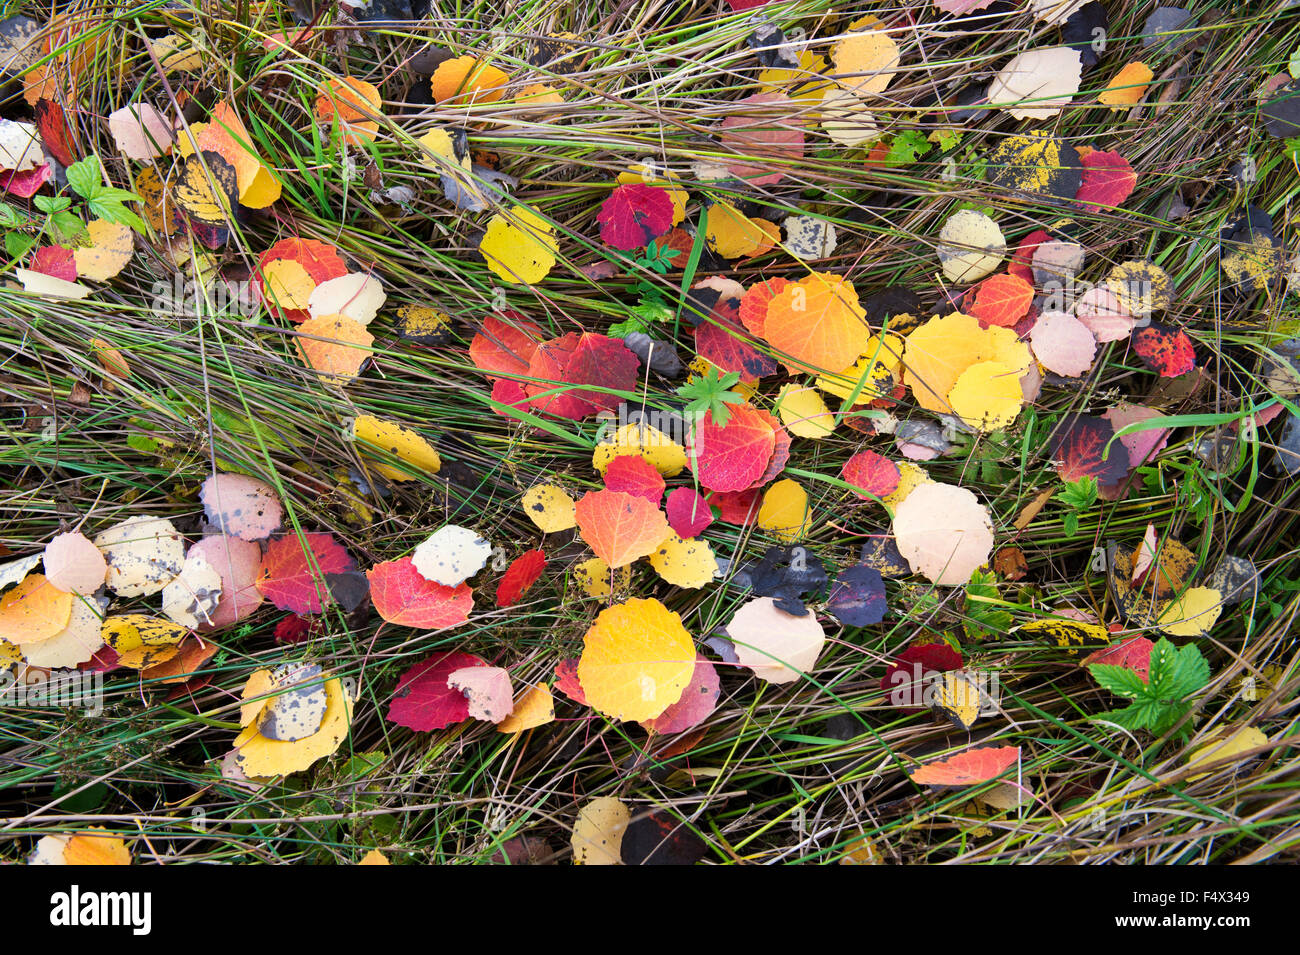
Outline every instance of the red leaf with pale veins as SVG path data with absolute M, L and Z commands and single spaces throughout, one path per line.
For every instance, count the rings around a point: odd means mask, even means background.
M 776 416 L 763 409 L 755 409 L 758 415 L 772 428 L 774 436 L 773 452 L 766 469 L 750 487 L 756 490 L 774 480 L 789 461 L 792 440 L 791 436 Z
M 373 605 L 382 618 L 389 622 L 418 629 L 438 630 L 457 626 L 466 622 L 473 607 L 473 590 L 463 583 L 451 588 L 426 579 L 416 570 L 410 556 L 377 564 L 367 572 Z
M 583 706 L 589 705 L 579 679 L 577 671 L 579 658 L 562 659 L 555 668 L 555 686 L 570 699 Z
M 1092 476 L 1101 484 L 1114 484 L 1126 477 L 1130 468 L 1130 460 L 1126 447 L 1119 441 L 1114 441 L 1106 452 L 1106 447 L 1114 435 L 1114 430 L 1109 421 L 1099 417 L 1086 415 L 1073 415 L 1063 420 L 1052 438 L 1051 445 L 1053 458 L 1062 462 L 1059 474 L 1065 482 L 1074 482 L 1085 476 Z
M 971 749 L 945 760 L 929 763 L 909 773 L 913 782 L 923 785 L 940 786 L 969 786 L 989 781 L 997 777 L 1017 763 L 1020 757 L 1020 747 L 982 747 Z
M 612 460 L 607 467 L 604 478 L 606 487 L 610 490 L 624 492 L 647 500 L 657 507 L 665 488 L 665 481 L 656 468 L 638 455 L 619 455 Z
M 596 407 L 581 397 L 576 389 L 568 388 L 567 370 L 569 361 L 579 344 L 580 334 L 572 332 L 538 345 L 532 355 L 526 374 L 537 381 L 524 383 L 524 390 L 531 400 L 531 405 L 534 412 L 572 420 L 579 420 L 595 413 Z
M 30 270 L 75 283 L 77 277 L 75 256 L 72 250 L 59 246 L 43 246 L 35 251 L 28 266 Z
M 1082 181 L 1074 199 L 1083 206 L 1095 210 L 1119 207 L 1134 191 L 1137 181 L 1137 175 L 1127 160 L 1116 152 L 1095 150 L 1080 158 L 1083 169 Z
M 529 412 L 529 399 L 522 384 L 511 379 L 499 378 L 493 384 L 491 395 L 492 399 L 519 412 Z M 519 417 L 499 408 L 493 407 L 493 412 L 503 417 L 512 418 Z
M 33 169 L 22 172 L 14 172 L 0 173 L 0 190 L 22 198 L 31 198 L 46 183 L 53 179 L 53 172 L 48 162 L 41 164 Z
M 706 488 L 718 491 L 739 491 L 751 488 L 764 474 L 772 458 L 776 442 L 775 431 L 765 418 L 755 409 L 747 405 L 729 405 L 730 415 L 725 425 L 715 424 L 711 409 L 694 430 L 688 459 L 700 484 Z
M 591 385 L 628 392 L 636 392 L 640 363 L 635 354 L 620 340 L 596 333 L 583 333 L 562 369 L 563 380 L 574 385 Z M 616 411 L 624 399 L 618 395 L 587 389 L 578 389 L 573 392 L 574 396 L 598 410 Z
M 663 514 L 655 504 L 627 493 L 605 489 L 587 492 L 575 505 L 575 516 L 580 536 L 610 568 L 622 567 L 653 552 L 670 534 L 671 530 Z
M 741 382 L 753 383 L 764 377 L 775 374 L 778 367 L 775 359 L 762 353 L 757 347 L 740 336 L 747 334 L 738 324 L 719 319 L 716 310 L 713 317 L 699 326 L 695 335 L 698 354 L 723 371 L 739 373 Z
M 258 590 L 279 609 L 303 615 L 320 612 L 324 606 L 322 595 L 328 597 L 329 591 L 325 575 L 346 573 L 356 569 L 355 562 L 340 543 L 329 533 L 307 533 L 300 542 L 297 535 L 287 535 L 271 541 L 263 557 L 261 569 L 256 585 Z
M 388 721 L 419 731 L 434 731 L 468 719 L 468 701 L 464 694 L 448 686 L 447 679 L 450 674 L 462 668 L 487 665 L 486 661 L 472 654 L 453 651 L 435 654 L 415 665 L 400 677 L 387 715 Z
M 678 487 L 668 494 L 665 508 L 668 521 L 674 532 L 684 539 L 699 537 L 712 523 L 714 518 L 708 502 L 692 488 Z
M 613 248 L 628 251 L 645 246 L 671 229 L 674 210 L 672 199 L 668 191 L 662 188 L 640 183 L 618 185 L 602 204 L 597 218 L 602 239 Z
M 487 316 L 469 346 L 470 357 L 475 366 L 490 379 L 506 376 L 526 376 L 532 356 L 545 335 L 541 328 L 518 312 L 509 310 Z
M 1150 655 L 1155 643 L 1145 637 L 1139 636 L 1095 652 L 1083 659 L 1080 665 L 1101 664 L 1119 666 L 1129 669 L 1136 673 L 1145 681 L 1149 679 Z
M 901 476 L 900 470 L 896 463 L 872 450 L 867 449 L 854 454 L 844 465 L 842 471 L 842 479 L 855 488 L 855 495 L 864 500 L 870 500 L 872 495 L 877 498 L 886 497 L 897 489 Z
M 994 275 L 980 283 L 974 291 L 974 300 L 968 312 L 981 321 L 982 326 L 1014 327 L 1028 312 L 1033 301 L 1034 293 L 1033 285 L 1020 276 L 1008 273 Z
M 1194 346 L 1184 330 L 1153 322 L 1145 327 L 1134 331 L 1132 338 L 1132 348 L 1148 367 L 1163 377 L 1175 377 L 1188 373 L 1196 367 Z
M 511 562 L 498 584 L 496 596 L 498 606 L 505 609 L 518 601 L 539 578 L 547 563 L 544 553 L 538 548 L 526 552 Z
M 924 707 L 924 694 L 927 680 L 932 679 L 934 674 L 959 669 L 963 666 L 963 655 L 946 643 L 913 645 L 900 653 L 881 679 L 880 688 L 889 692 L 889 702 L 905 712 L 920 712 Z

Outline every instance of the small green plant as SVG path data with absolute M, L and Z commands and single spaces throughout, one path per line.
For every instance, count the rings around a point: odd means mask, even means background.
M 727 405 L 743 403 L 744 397 L 730 390 L 740 379 L 739 372 L 720 373 L 719 369 L 709 368 L 705 372 L 677 388 L 676 393 L 687 402 L 683 412 L 689 420 L 700 420 L 711 411 L 713 424 L 723 426 L 729 421 L 730 413 Z
M 1207 685 L 1210 679 L 1209 665 L 1197 647 L 1191 644 L 1178 649 L 1165 637 L 1152 647 L 1148 677 L 1145 682 L 1137 672 L 1126 667 L 1103 664 L 1092 664 L 1087 668 L 1099 685 L 1116 695 L 1132 701 L 1128 706 L 1101 714 L 1098 718 L 1112 722 L 1131 730 L 1146 730 L 1158 736 L 1167 732 L 1184 718 L 1193 705 L 1189 698 Z
M 145 231 L 144 223 L 135 212 L 127 208 L 125 203 L 142 201 L 133 192 L 105 185 L 102 168 L 97 155 L 93 154 L 66 168 L 67 183 L 72 195 L 34 196 L 31 204 L 46 216 L 44 220 L 26 215 L 7 203 L 0 202 L 0 229 L 6 229 L 4 239 L 6 252 L 11 259 L 19 259 L 46 237 L 59 245 L 75 245 L 80 243 L 86 233 L 86 224 L 82 217 L 73 207 L 74 195 L 84 201 L 86 210 L 93 217 L 128 226 L 141 233 Z
M 980 640 L 986 637 L 995 637 L 1006 633 L 1011 627 L 1013 620 L 1011 613 L 997 603 L 1001 598 L 995 574 L 976 570 L 966 588 L 963 621 L 963 628 L 970 640 Z
M 1099 489 L 1097 480 L 1090 476 L 1085 476 L 1074 482 L 1068 483 L 1056 496 L 1067 509 L 1063 519 L 1064 528 L 1069 537 L 1075 537 L 1078 533 L 1080 516 L 1093 506 L 1098 499 Z

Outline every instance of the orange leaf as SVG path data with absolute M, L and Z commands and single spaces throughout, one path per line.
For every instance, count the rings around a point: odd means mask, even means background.
M 1013 327 L 1027 314 L 1033 301 L 1034 287 L 1022 278 L 1014 275 L 1002 273 L 991 276 L 980 283 L 975 292 L 975 301 L 968 312 L 986 325 Z
M 584 638 L 584 650 L 578 665 L 578 676 L 588 703 L 601 713 L 623 721 L 641 721 L 657 718 L 670 706 L 678 701 L 694 675 L 697 654 L 691 637 L 682 624 L 680 617 L 657 600 L 635 598 L 612 606 L 601 612 Z
M 621 567 L 649 554 L 672 533 L 666 519 L 658 507 L 644 498 L 623 492 L 607 490 L 587 492 L 574 506 L 579 533 L 596 554 L 611 568 Z
M 57 635 L 68 625 L 72 607 L 72 595 L 51 585 L 43 574 L 30 574 L 0 600 L 0 638 L 14 644 L 44 640 Z M 654 542 L 667 538 L 669 529 L 664 521 L 665 533 Z
M 825 273 L 815 273 L 798 282 L 786 286 L 769 301 L 762 332 L 770 344 L 790 356 L 785 366 L 793 373 L 810 370 L 837 372 L 853 364 L 866 350 L 871 335 L 854 287 L 841 276 Z
M 969 750 L 945 760 L 929 763 L 909 774 L 912 781 L 922 785 L 943 786 L 969 786 L 993 780 L 1019 761 L 1021 751 L 1019 746 L 1013 747 L 982 747 Z

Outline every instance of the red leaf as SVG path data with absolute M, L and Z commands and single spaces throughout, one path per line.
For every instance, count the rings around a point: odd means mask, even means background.
M 913 782 L 923 785 L 940 786 L 969 786 L 989 781 L 997 777 L 1019 761 L 1021 749 L 1017 747 L 981 747 L 968 750 L 948 759 L 927 764 L 909 773 Z
M 463 693 L 450 687 L 447 682 L 448 676 L 459 669 L 475 666 L 487 666 L 486 661 L 472 654 L 452 651 L 435 654 L 414 666 L 400 677 L 387 715 L 388 721 L 419 731 L 433 731 L 468 719 L 468 701 Z
M 1130 460 L 1126 447 L 1119 441 L 1112 442 L 1107 453 L 1106 446 L 1114 435 L 1114 430 L 1109 422 L 1100 417 L 1085 415 L 1073 415 L 1063 419 L 1052 439 L 1051 444 L 1053 458 L 1062 462 L 1059 472 L 1064 481 L 1073 482 L 1090 475 L 1101 484 L 1114 484 L 1124 479 L 1130 469 Z
M 672 199 L 667 190 L 646 184 L 632 183 L 617 186 L 602 204 L 598 217 L 602 239 L 613 248 L 628 251 L 645 246 L 671 229 L 674 210 Z
M 670 492 L 667 498 L 665 510 L 669 524 L 679 537 L 686 539 L 698 537 L 710 526 L 714 518 L 708 502 L 692 488 L 680 487 Z
M 53 173 L 49 163 L 43 163 L 34 169 L 22 172 L 12 172 L 0 174 L 0 189 L 21 198 L 30 198 L 47 182 L 53 178 Z
M 854 454 L 843 466 L 842 479 L 864 493 L 853 492 L 862 500 L 870 500 L 872 495 L 877 498 L 886 497 L 897 489 L 901 476 L 900 470 L 896 463 L 869 449 Z
M 506 608 L 517 602 L 539 578 L 547 563 L 544 553 L 539 549 L 532 549 L 512 561 L 498 584 L 496 598 L 499 607 Z
M 581 397 L 575 389 L 567 388 L 567 366 L 579 343 L 580 335 L 573 332 L 538 345 L 532 355 L 526 375 L 538 381 L 524 383 L 524 390 L 531 400 L 532 409 L 537 413 L 573 420 L 579 420 L 595 413 L 596 407 Z
M 257 590 L 279 609 L 299 614 L 319 613 L 325 606 L 321 596 L 329 593 L 325 575 L 353 571 L 357 566 L 345 549 L 329 533 L 307 533 L 302 541 L 295 535 L 287 535 L 271 541 L 263 557 L 260 574 L 256 582 Z
M 768 464 L 764 471 L 751 485 L 751 489 L 757 489 L 762 487 L 775 479 L 779 473 L 783 470 L 789 459 L 792 440 L 788 432 L 776 417 L 766 410 L 755 409 L 757 414 L 772 428 L 774 436 L 773 452 Z
M 725 425 L 715 424 L 711 409 L 694 430 L 688 460 L 700 484 L 706 488 L 718 491 L 738 491 L 750 488 L 763 476 L 772 457 L 776 441 L 775 431 L 764 417 L 749 405 L 729 405 L 730 415 Z
M 772 357 L 764 354 L 754 345 L 740 337 L 745 333 L 738 325 L 719 320 L 715 309 L 715 317 L 701 324 L 696 331 L 696 346 L 698 354 L 723 371 L 739 373 L 741 382 L 752 383 L 777 372 L 777 363 Z
M 520 412 L 528 412 L 530 402 L 522 384 L 514 380 L 499 378 L 493 384 L 491 395 L 493 400 Z M 518 415 L 512 415 L 502 409 L 493 407 L 494 413 L 506 418 L 518 418 Z
M 640 363 L 635 354 L 620 340 L 596 333 L 583 333 L 562 371 L 562 380 L 574 385 L 591 385 L 628 392 L 636 392 Z M 572 394 L 596 410 L 616 411 L 624 399 L 618 395 L 602 391 L 579 389 Z
M 545 337 L 542 329 L 518 312 L 508 310 L 497 314 L 490 314 L 484 320 L 479 331 L 472 340 L 469 347 L 470 358 L 478 369 L 491 379 L 501 376 L 524 376 L 528 374 L 529 364 L 538 344 Z
M 34 107 L 36 122 L 45 150 L 66 168 L 76 162 L 76 155 L 70 142 L 70 132 L 63 107 L 56 101 L 44 98 L 37 101 Z
M 1085 207 L 1096 210 L 1119 207 L 1132 194 L 1137 182 L 1137 175 L 1124 157 L 1113 151 L 1093 151 L 1081 157 L 1083 169 L 1082 181 L 1074 199 Z
M 1120 666 L 1131 670 L 1136 673 L 1145 681 L 1149 679 L 1150 655 L 1155 643 L 1145 637 L 1138 636 L 1095 652 L 1083 659 L 1080 665 L 1102 664 Z
M 604 478 L 606 488 L 644 498 L 654 505 L 658 505 L 665 488 L 665 481 L 656 468 L 638 455 L 619 455 L 608 464 Z
M 473 607 L 473 590 L 463 583 L 451 588 L 429 580 L 418 573 L 410 556 L 377 564 L 366 573 L 370 584 L 372 602 L 382 618 L 391 623 L 421 629 L 437 630 L 457 626 L 466 622 Z
M 33 253 L 29 266 L 30 270 L 75 283 L 77 277 L 77 273 L 74 254 L 72 250 L 59 246 L 43 246 Z
M 1148 367 L 1163 377 L 1175 377 L 1188 373 L 1196 367 L 1194 346 L 1184 330 L 1153 322 L 1145 327 L 1134 331 L 1132 338 L 1133 349 Z
M 754 521 L 757 515 L 761 493 L 757 488 L 749 488 L 738 492 L 710 492 L 706 499 L 710 506 L 718 508 L 719 515 L 718 519 L 725 523 L 742 526 Z
M 289 614 L 279 621 L 274 630 L 274 639 L 279 643 L 293 645 L 307 640 L 316 635 L 314 621 L 294 614 Z
M 982 326 L 1014 327 L 1027 313 L 1033 301 L 1034 293 L 1033 285 L 1022 277 L 1008 273 L 993 275 L 979 284 L 974 291 L 974 301 L 968 313 L 980 320 Z
M 582 688 L 577 671 L 579 658 L 570 658 L 559 661 L 555 670 L 555 686 L 570 699 L 583 706 L 589 705 Z

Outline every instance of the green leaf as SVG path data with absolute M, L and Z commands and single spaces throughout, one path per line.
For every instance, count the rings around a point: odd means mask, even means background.
M 103 187 L 102 169 L 97 155 L 92 154 L 85 159 L 73 164 L 66 169 L 66 175 L 68 183 L 72 190 L 84 198 L 89 199 L 94 195 L 97 188 Z
M 689 381 L 677 389 L 677 394 L 687 401 L 684 411 L 688 418 L 701 417 L 711 412 L 713 423 L 723 427 L 729 421 L 730 413 L 726 405 L 744 402 L 744 397 L 728 390 L 741 380 L 738 372 L 729 372 L 723 375 L 715 368 L 708 368 L 705 373 Z
M 127 225 L 142 235 L 145 231 L 144 223 L 137 214 L 123 205 L 120 201 L 96 197 L 88 200 L 88 208 L 97 217 L 113 223 Z
M 34 247 L 37 241 L 37 237 L 18 232 L 9 232 L 4 235 L 7 256 L 13 260 L 21 259 Z
M 58 212 L 66 210 L 71 207 L 71 199 L 65 196 L 59 196 L 55 197 L 38 195 L 34 197 L 33 202 L 37 209 L 48 214 L 52 214 Z
M 1088 666 L 1089 672 L 1101 687 L 1115 695 L 1134 700 L 1149 698 L 1149 687 L 1139 674 L 1126 667 L 1104 664 L 1093 664 Z
M 930 151 L 932 146 L 923 133 L 918 130 L 905 130 L 894 138 L 891 144 L 886 157 L 886 165 L 890 167 L 905 166 L 913 163 Z
M 0 228 L 16 228 L 26 224 L 26 218 L 19 213 L 15 208 L 7 203 L 0 202 Z
M 1167 638 L 1161 638 L 1152 649 L 1149 680 L 1153 695 L 1164 701 L 1179 702 L 1204 688 L 1210 682 L 1210 668 L 1199 648 L 1192 644 L 1177 649 Z

